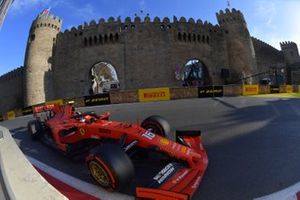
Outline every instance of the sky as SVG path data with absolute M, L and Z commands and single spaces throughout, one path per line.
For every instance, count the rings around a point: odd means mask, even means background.
M 92 20 L 98 21 L 101 17 L 107 19 L 111 16 L 116 18 L 120 16 L 122 21 L 128 16 L 133 18 L 136 13 L 143 18 L 147 12 L 152 20 L 157 15 L 161 18 L 168 17 L 173 20 L 173 16 L 189 18 L 199 19 L 208 21 L 217 25 L 216 14 L 219 10 L 224 10 L 227 6 L 227 0 L 15 0 L 12 5 L 0 30 L 0 75 L 8 72 L 22 65 L 23 67 L 27 39 L 30 26 L 32 22 L 40 12 L 47 8 L 51 8 L 51 14 L 58 16 L 63 20 L 63 24 L 62 31 L 69 29 L 73 26 L 77 27 L 79 25 Z M 262 40 L 280 50 L 280 42 L 285 41 L 293 41 L 300 45 L 300 0 L 230 0 L 230 7 L 235 8 L 242 11 L 246 20 L 251 35 Z

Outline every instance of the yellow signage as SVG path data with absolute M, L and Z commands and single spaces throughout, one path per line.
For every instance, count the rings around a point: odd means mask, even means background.
M 292 93 L 293 92 L 293 88 L 292 85 L 286 85 L 286 93 Z
M 61 99 L 56 99 L 58 100 L 49 101 L 44 104 L 49 105 L 54 104 L 63 105 L 63 100 Z
M 139 101 L 142 102 L 153 101 L 157 101 L 170 100 L 170 89 L 168 88 L 153 88 L 151 89 L 139 89 Z
M 259 86 L 257 85 L 243 85 L 243 95 L 258 95 L 259 93 Z
M 10 111 L 8 112 L 7 113 L 7 119 L 10 120 L 15 119 L 16 116 L 14 111 Z

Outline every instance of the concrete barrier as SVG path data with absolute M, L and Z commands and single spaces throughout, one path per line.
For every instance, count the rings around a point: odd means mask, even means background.
M 6 189 L 8 195 L 11 200 L 39 200 L 43 199 L 60 200 L 67 200 L 67 198 L 58 191 L 43 178 L 35 169 L 31 164 L 25 157 L 11 136 L 11 135 L 7 129 L 3 127 L 0 127 L 0 167 Z
M 136 90 L 132 90 L 130 91 L 122 91 L 114 92 L 110 92 L 110 100 L 112 104 L 126 103 L 130 103 L 137 102 L 139 101 L 138 96 L 138 91 Z
M 170 91 L 171 99 L 178 99 L 193 98 L 197 98 L 198 96 L 198 88 L 196 87 L 193 87 L 189 88 L 170 88 Z
M 240 85 L 224 85 L 223 92 L 225 97 L 226 96 L 241 96 L 243 91 L 242 86 Z

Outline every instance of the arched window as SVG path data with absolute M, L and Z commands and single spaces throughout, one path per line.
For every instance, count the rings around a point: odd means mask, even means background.
M 198 59 L 190 59 L 182 68 L 180 71 L 181 71 L 181 80 L 185 81 L 184 82 L 183 84 L 186 86 L 199 86 L 210 85 L 211 82 L 208 70 L 204 63 Z
M 182 41 L 182 35 L 179 31 L 178 36 L 178 40 L 181 41 Z
M 205 43 L 205 36 L 203 34 L 202 39 L 202 43 Z
M 106 33 L 104 36 L 104 42 L 107 43 L 108 41 L 108 37 Z
M 209 36 L 207 36 L 206 39 L 207 44 L 211 43 L 210 42 Z
M 96 36 L 94 36 L 94 43 L 97 44 L 98 42 L 98 40 Z
M 183 33 L 183 40 L 186 42 L 187 37 L 186 39 L 186 33 Z
M 89 44 L 91 47 L 92 43 L 92 37 L 89 37 Z
M 110 91 L 111 90 L 117 90 L 120 88 L 120 84 L 118 78 L 116 70 L 110 63 L 104 62 L 100 62 L 96 64 L 91 68 L 91 86 L 90 93 L 93 94 L 105 93 Z
M 87 38 L 84 38 L 84 44 L 86 47 L 88 43 Z
M 33 34 L 30 36 L 30 40 L 31 42 L 35 40 L 35 34 Z
M 191 34 L 189 32 L 188 37 L 188 41 L 191 42 Z
M 113 34 L 110 34 L 109 39 L 109 41 L 113 43 L 114 42 L 113 38 Z
M 99 43 L 102 44 L 103 44 L 103 39 L 101 35 L 99 35 Z
M 119 40 L 119 36 L 117 32 L 115 35 L 115 41 L 118 42 Z
M 196 34 L 193 34 L 193 42 L 196 42 Z
M 201 40 L 201 35 L 198 35 L 197 38 L 197 39 L 200 44 Z

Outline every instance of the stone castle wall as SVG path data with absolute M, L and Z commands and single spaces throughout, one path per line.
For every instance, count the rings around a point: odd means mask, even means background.
M 23 103 L 23 98 L 24 70 L 25 72 L 24 67 L 21 67 L 1 76 L 0 79 L 0 114 L 16 108 L 21 108 L 24 106 Z
M 288 54 L 291 48 L 298 56 L 298 52 L 290 44 L 285 54 L 269 45 L 255 38 L 251 38 L 244 18 L 241 12 L 234 9 L 230 12 L 227 8 L 226 12 L 220 11 L 217 15 L 219 25 L 215 25 L 199 20 L 187 19 L 183 17 L 179 19 L 175 17 L 171 20 L 167 18 L 160 19 L 156 17 L 152 20 L 148 17 L 141 19 L 137 17 L 133 19 L 127 18 L 123 21 L 111 17 L 106 21 L 101 18 L 98 22 L 94 21 L 56 34 L 60 30 L 61 20 L 53 16 L 49 18 L 38 18 L 33 23 L 29 35 L 28 44 L 26 52 L 25 67 L 13 71 L 0 77 L 0 113 L 18 107 L 26 106 L 22 98 L 32 101 L 46 101 L 60 98 L 77 97 L 88 95 L 91 87 L 91 69 L 96 63 L 107 62 L 113 65 L 116 69 L 122 90 L 158 87 L 180 87 L 182 82 L 175 79 L 175 70 L 181 67 L 190 59 L 200 59 L 206 66 L 208 70 L 211 84 L 225 84 L 221 74 L 221 69 L 229 69 L 232 80 L 240 78 L 243 71 L 245 75 L 267 71 L 269 67 L 284 65 L 286 57 L 291 59 Z
M 283 67 L 285 63 L 284 56 L 282 52 L 283 51 L 278 50 L 270 45 L 256 38 L 252 37 L 252 41 L 254 46 L 256 56 L 256 60 L 258 68 L 258 73 L 260 73 L 268 71 L 270 67 Z
M 94 64 L 102 61 L 111 63 L 116 69 L 121 85 L 121 89 L 131 89 L 157 87 L 164 87 L 181 86 L 181 82 L 175 79 L 175 71 L 177 67 L 181 67 L 190 59 L 197 58 L 204 62 L 208 69 L 212 82 L 219 84 L 223 83 L 220 77 L 221 67 L 226 67 L 227 59 L 227 55 L 223 33 L 218 26 L 214 26 L 206 22 L 199 21 L 195 22 L 192 18 L 187 21 L 184 17 L 178 20 L 175 17 L 172 23 L 167 17 L 162 20 L 156 17 L 152 22 L 148 17 L 143 20 L 137 17 L 132 22 L 129 17 L 123 22 L 110 18 L 106 23 L 102 18 L 97 24 L 94 20 L 91 23 L 68 30 L 58 35 L 55 51 L 53 58 L 53 66 L 54 88 L 55 98 L 87 95 L 91 85 L 90 70 Z

